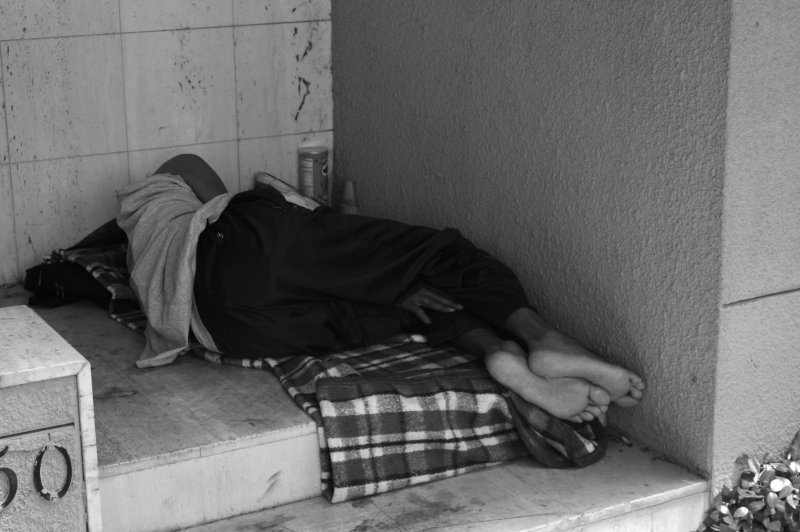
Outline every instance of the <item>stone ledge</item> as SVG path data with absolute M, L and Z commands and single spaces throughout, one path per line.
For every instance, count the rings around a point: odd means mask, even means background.
M 291 401 L 270 372 L 214 365 L 188 356 L 167 367 L 142 370 L 134 366 L 144 338 L 107 318 L 103 310 L 86 301 L 57 308 L 37 310 L 63 337 L 92 362 L 104 524 L 107 530 L 168 530 L 215 521 L 189 529 L 198 532 L 263 529 L 322 530 L 491 530 L 671 531 L 685 532 L 698 526 L 708 505 L 708 482 L 640 447 L 612 444 L 605 459 L 582 470 L 551 470 L 524 459 L 453 478 L 356 501 L 332 505 L 319 496 L 319 473 L 315 425 Z M 0 292 L 0 306 L 24 304 L 28 294 L 18 288 Z

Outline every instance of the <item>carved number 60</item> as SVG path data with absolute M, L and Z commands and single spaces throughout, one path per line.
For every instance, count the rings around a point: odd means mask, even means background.
M 53 494 L 43 486 L 41 475 L 41 462 L 48 447 L 46 444 L 38 454 L 34 462 L 33 471 L 33 477 L 34 485 L 38 491 L 40 496 L 49 501 L 53 500 Z M 18 484 L 17 475 L 13 470 L 4 467 L 0 467 L 0 472 L 7 477 L 9 486 L 5 499 L 0 504 L 0 512 L 10 505 L 16 495 Z M 71 461 L 67 450 L 63 447 L 55 445 L 55 449 L 60 452 L 65 461 L 66 467 L 66 477 L 63 486 L 54 496 L 59 499 L 67 493 L 71 485 L 72 473 Z M 7 445 L 4 449 L 0 450 L 0 459 L 6 454 L 9 448 Z

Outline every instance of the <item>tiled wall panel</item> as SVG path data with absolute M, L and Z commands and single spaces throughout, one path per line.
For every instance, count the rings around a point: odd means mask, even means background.
M 25 163 L 11 165 L 11 174 L 14 199 L 14 213 L 16 224 L 16 241 L 22 267 L 30 267 L 54 249 L 71 245 L 100 225 L 116 215 L 118 209 L 114 191 L 128 183 L 127 155 L 116 154 Z
M 249 138 L 332 129 L 331 26 L 329 22 L 313 22 L 242 27 L 236 29 L 237 105 L 240 137 Z
M 122 67 L 119 36 L 91 36 L 85 37 L 7 42 L 3 47 L 4 79 L 11 162 L 16 162 L 113 152 L 126 150 L 122 82 Z
M 230 2 L 215 0 L 120 0 L 122 28 L 122 32 L 132 32 L 230 26 L 232 22 L 232 7 Z
M 6 132 L 6 120 L 4 92 L 2 89 L 2 82 L 3 78 L 2 69 L 0 69 L 0 165 L 4 164 L 9 162 L 8 147 L 8 142 Z M 2 53 L 0 51 L 0 58 L 2 57 Z
M 10 174 L 10 167 L 7 165 L 0 165 L 0 252 L 3 256 L 0 260 L 0 285 L 4 284 L 8 284 L 14 281 L 17 275 L 17 257 L 14 230 L 13 204 Z
M 331 7 L 330 0 L 234 0 L 233 6 L 235 23 L 239 25 L 324 20 L 330 20 Z
M 123 35 L 129 147 L 133 150 L 167 146 L 184 145 L 236 139 L 235 104 L 235 84 L 233 62 L 232 28 L 183 31 L 153 32 Z
M 3 0 L 0 4 L 0 40 L 52 37 L 114 33 L 119 32 L 119 19 L 118 0 Z
M 332 125 L 330 0 L 1 0 L 0 5 L 0 261 L 0 285 L 16 281 L 53 248 L 67 246 L 116 213 L 115 190 L 133 180 L 142 179 L 172 155 L 194 152 L 207 160 L 232 192 L 249 187 L 252 171 L 267 169 L 294 183 L 297 172 L 297 146 L 305 144 L 332 144 Z

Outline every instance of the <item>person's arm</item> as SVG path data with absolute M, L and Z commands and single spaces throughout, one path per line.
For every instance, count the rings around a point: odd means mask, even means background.
M 199 156 L 192 154 L 182 154 L 169 159 L 156 170 L 157 174 L 166 173 L 180 176 L 189 186 L 198 198 L 204 203 L 221 194 L 228 192 L 225 186 L 216 172 Z
M 442 312 L 452 312 L 463 309 L 463 306 L 454 301 L 447 295 L 435 289 L 424 286 L 415 285 L 404 294 L 399 297 L 395 305 L 413 313 L 426 325 L 432 322 L 430 318 L 424 310 L 426 308 Z

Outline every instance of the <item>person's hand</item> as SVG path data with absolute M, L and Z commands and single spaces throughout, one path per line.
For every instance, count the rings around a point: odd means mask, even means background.
M 415 286 L 399 298 L 396 305 L 415 314 L 423 323 L 430 324 L 431 320 L 425 311 L 425 308 L 442 312 L 452 312 L 460 310 L 464 307 L 454 301 L 448 296 L 434 289 L 423 286 Z

